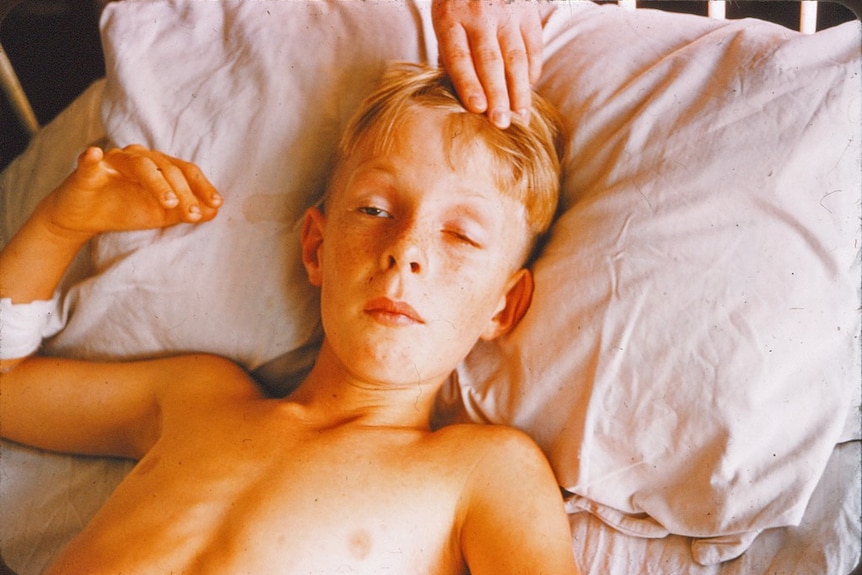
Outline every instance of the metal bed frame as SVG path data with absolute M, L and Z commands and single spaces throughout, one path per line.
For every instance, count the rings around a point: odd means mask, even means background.
M 816 32 L 817 28 L 817 12 L 818 0 L 799 0 L 800 8 L 799 31 L 806 34 L 810 34 Z M 707 5 L 707 13 L 710 18 L 719 19 L 726 19 L 726 12 L 727 0 L 703 0 Z M 617 3 L 622 7 L 629 9 L 636 9 L 638 6 L 638 0 L 618 0 Z M 641 0 L 640 5 L 647 8 L 650 0 Z

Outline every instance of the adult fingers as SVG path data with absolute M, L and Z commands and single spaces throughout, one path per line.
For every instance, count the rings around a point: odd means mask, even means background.
M 525 8 L 527 12 L 524 19 L 521 23 L 521 31 L 527 54 L 529 70 L 529 80 L 531 85 L 537 83 L 541 77 L 543 62 L 543 53 L 544 41 L 542 31 L 541 15 L 537 4 L 530 3 L 531 5 Z
M 463 104 L 470 111 L 476 113 L 484 113 L 488 108 L 488 103 L 484 89 L 479 79 L 471 50 L 467 32 L 463 26 L 457 23 L 449 25 L 441 23 L 438 31 L 439 57 L 441 65 L 446 69 Z
M 543 43 L 540 11 L 536 3 L 525 1 L 517 2 L 509 3 L 510 18 L 506 19 L 499 32 L 500 45 L 506 72 L 506 78 L 512 110 L 520 116 L 522 120 L 529 121 L 532 98 L 532 86 L 541 76 Z
M 508 127 L 512 110 L 528 120 L 532 96 L 531 86 L 538 78 L 541 72 L 542 44 L 541 16 L 537 3 L 525 0 L 504 1 L 454 0 L 435 0 L 432 4 L 432 18 L 438 38 L 441 64 L 445 66 L 462 101 L 468 110 L 479 113 L 486 112 L 493 123 L 502 128 Z
M 509 29 L 502 32 L 500 38 L 500 44 L 505 70 L 505 79 L 508 92 L 508 98 L 507 102 L 511 110 L 520 116 L 523 120 L 528 121 L 532 97 L 530 73 L 530 62 L 527 48 L 520 29 L 513 30 Z
M 475 29 L 468 35 L 473 64 L 487 101 L 487 114 L 492 123 L 501 128 L 506 128 L 510 124 L 512 107 L 510 102 L 508 80 L 510 60 L 518 68 L 525 68 L 519 65 L 518 49 L 511 46 L 518 43 L 502 30 L 498 31 L 495 24 L 488 21 L 486 25 Z M 523 55 L 523 48 L 519 52 Z

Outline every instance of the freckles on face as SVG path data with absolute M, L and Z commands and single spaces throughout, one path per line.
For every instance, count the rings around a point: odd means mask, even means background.
M 526 229 L 522 206 L 498 190 L 486 148 L 473 146 L 470 153 L 453 162 L 442 136 L 443 112 L 418 108 L 396 128 L 390 149 L 384 154 L 374 153 L 363 145 L 341 167 L 327 205 L 326 224 L 321 252 L 322 268 L 321 302 L 325 333 L 336 352 L 371 366 L 384 362 L 404 363 L 411 379 L 446 376 L 464 356 L 487 327 L 504 297 L 506 284 L 516 268 L 519 239 Z

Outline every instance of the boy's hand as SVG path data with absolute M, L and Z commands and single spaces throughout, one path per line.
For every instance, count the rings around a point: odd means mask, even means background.
M 56 189 L 39 203 L 34 213 L 0 252 L 0 298 L 8 298 L 15 304 L 51 299 L 65 271 L 83 245 L 91 238 L 100 232 L 150 229 L 164 227 L 183 222 L 193 223 L 207 221 L 215 217 L 223 200 L 197 167 L 190 163 L 138 146 L 130 146 L 121 150 L 112 150 L 106 153 L 98 148 L 89 148 L 79 156 L 77 169 Z
M 440 62 L 447 70 L 465 107 L 474 113 L 487 113 L 492 123 L 501 128 L 508 127 L 513 112 L 528 120 L 531 101 L 531 84 L 537 82 L 541 73 L 543 44 L 541 22 L 538 3 L 533 0 L 435 0 L 432 4 L 432 20 L 439 44 Z
M 89 148 L 79 156 L 77 168 L 40 206 L 50 225 L 57 232 L 91 236 L 102 232 L 150 229 L 170 226 L 181 222 L 196 223 L 207 221 L 215 217 L 223 200 L 214 187 L 195 165 L 137 145 L 105 152 L 95 147 Z

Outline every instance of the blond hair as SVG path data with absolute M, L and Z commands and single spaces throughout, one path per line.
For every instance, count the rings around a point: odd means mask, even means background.
M 350 156 L 369 134 L 376 136 L 371 144 L 375 154 L 384 154 L 389 150 L 396 127 L 411 107 L 418 106 L 451 111 L 446 128 L 456 134 L 467 134 L 468 138 L 446 138 L 450 142 L 470 140 L 470 136 L 478 137 L 488 148 L 495 160 L 494 173 L 500 191 L 512 197 L 524 206 L 531 243 L 548 229 L 554 217 L 558 202 L 564 144 L 562 125 L 555 109 L 541 97 L 533 93 L 530 122 L 524 122 L 514 114 L 510 127 L 504 130 L 495 127 L 485 116 L 468 112 L 462 105 L 448 76 L 440 69 L 414 64 L 395 64 L 388 69 L 378 89 L 367 97 L 346 128 L 339 143 L 336 159 L 336 172 L 342 160 Z

